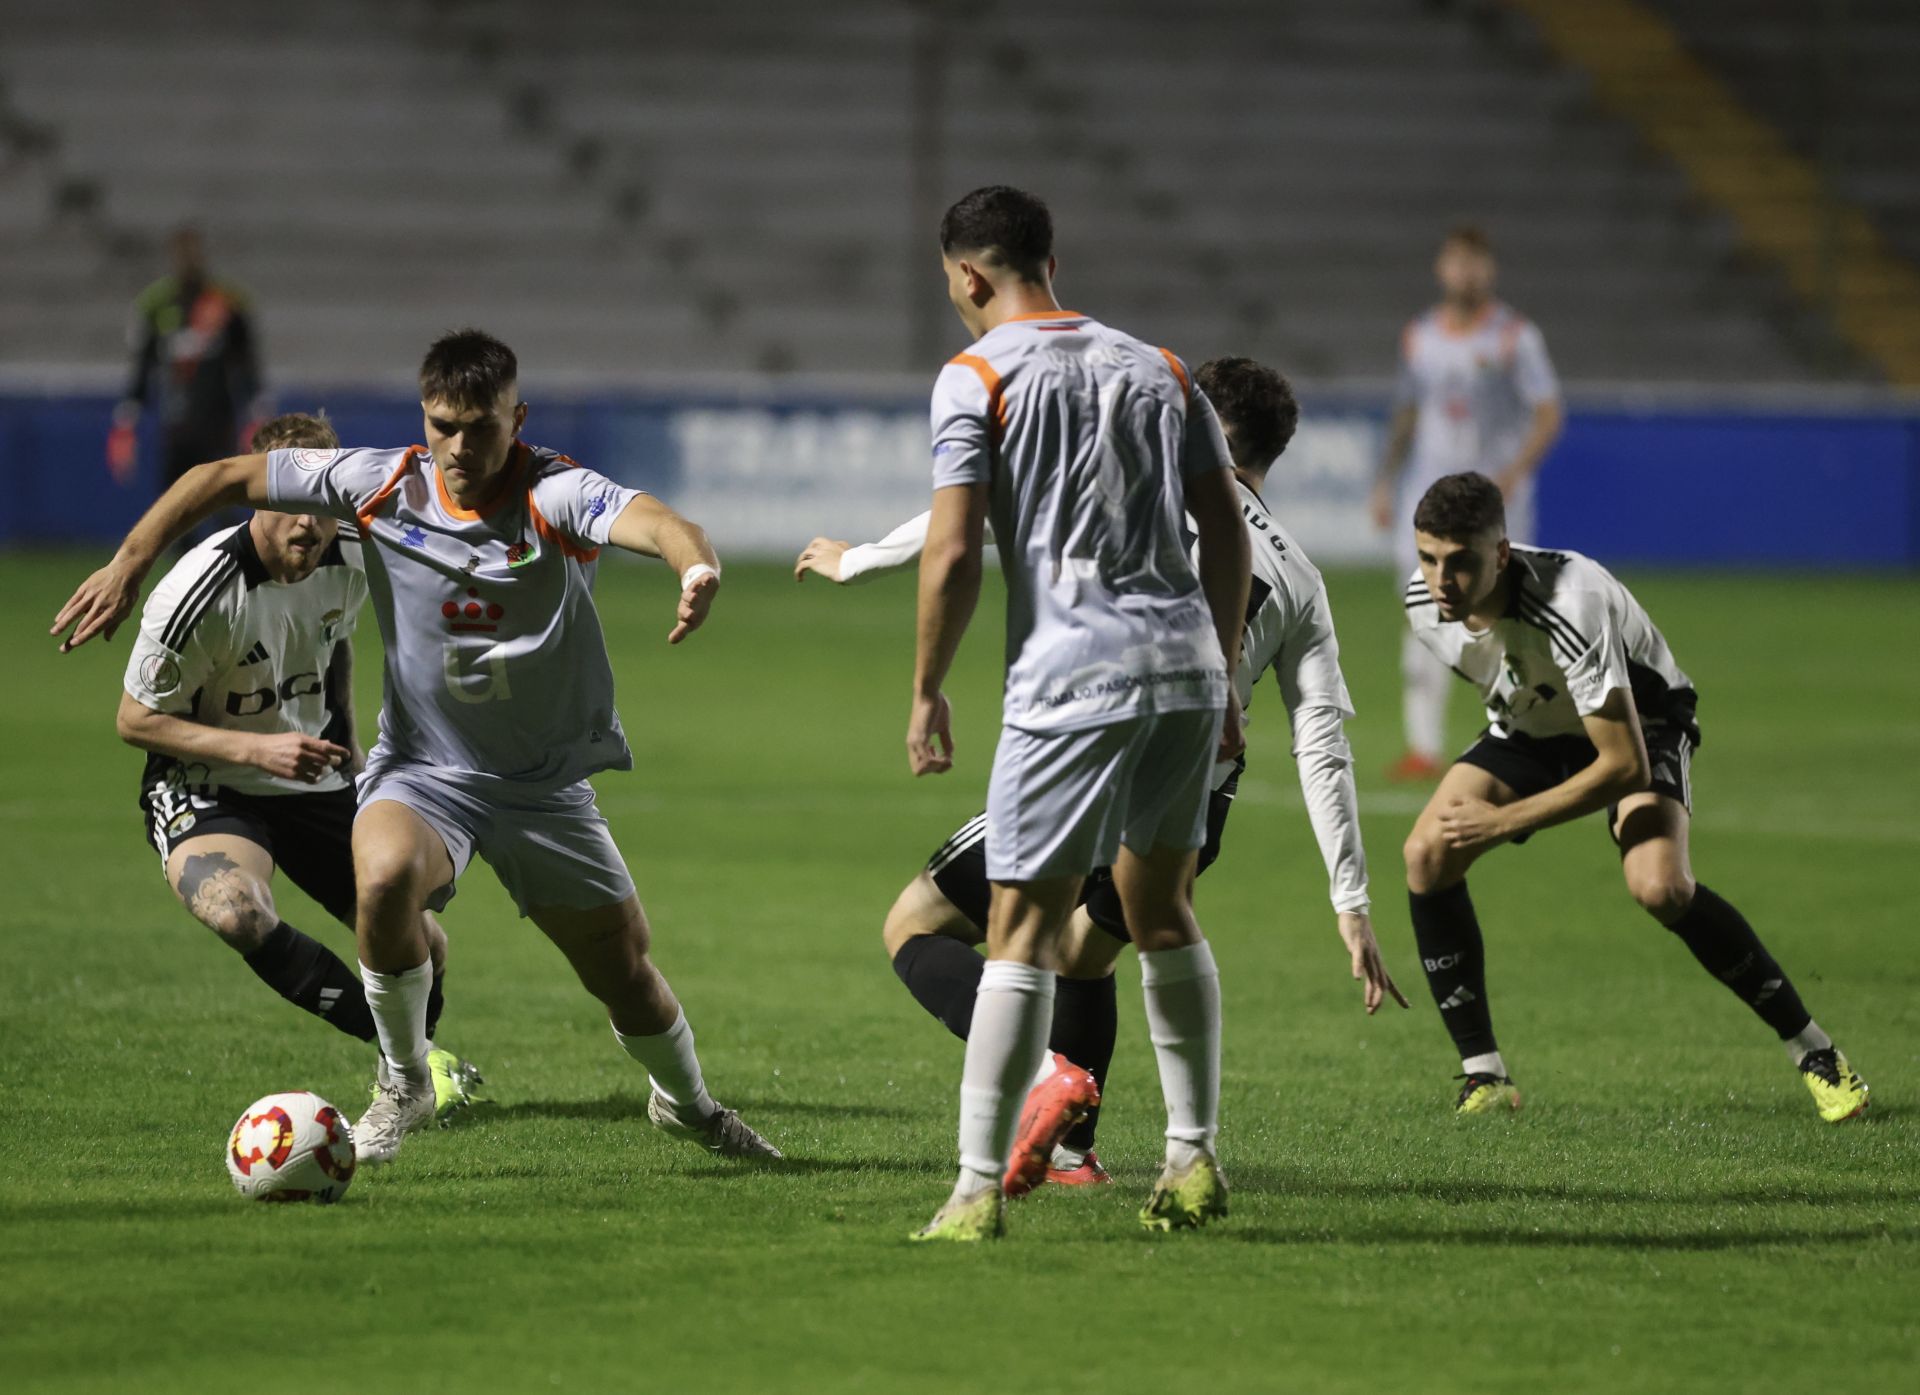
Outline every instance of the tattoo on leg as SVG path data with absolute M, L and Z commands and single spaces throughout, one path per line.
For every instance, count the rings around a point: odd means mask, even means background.
M 227 855 L 221 852 L 190 855 L 183 862 L 177 888 L 183 900 L 192 905 L 204 882 L 222 871 L 238 871 L 237 864 Z
M 215 852 L 188 856 L 183 863 L 177 887 L 182 899 L 196 918 L 223 935 L 257 933 L 271 928 L 271 918 L 253 894 L 252 880 L 226 853 Z

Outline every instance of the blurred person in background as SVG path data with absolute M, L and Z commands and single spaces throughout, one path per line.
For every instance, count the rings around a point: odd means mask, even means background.
M 1483 229 L 1468 225 L 1451 229 L 1438 250 L 1434 271 L 1441 290 L 1441 302 L 1410 322 L 1403 332 L 1389 440 L 1370 503 L 1375 526 L 1392 532 L 1396 590 L 1415 568 L 1412 517 L 1415 505 L 1435 481 L 1449 474 L 1480 471 L 1500 486 L 1511 539 L 1527 545 L 1536 539 L 1534 480 L 1565 422 L 1559 384 L 1539 328 L 1493 294 L 1497 268 L 1491 244 Z M 1437 780 L 1448 762 L 1444 744 L 1452 674 L 1408 632 L 1402 638 L 1404 753 L 1388 773 L 1392 779 L 1416 782 Z
M 203 235 L 197 227 L 182 224 L 168 236 L 172 272 L 151 284 L 136 300 L 128 335 L 133 358 L 127 392 L 115 410 L 108 445 L 108 464 L 117 483 L 131 485 L 137 469 L 137 427 L 144 411 L 157 410 L 163 427 L 161 493 L 193 465 L 230 456 L 241 448 L 261 385 L 255 332 L 248 298 L 237 286 L 214 279 L 207 268 Z

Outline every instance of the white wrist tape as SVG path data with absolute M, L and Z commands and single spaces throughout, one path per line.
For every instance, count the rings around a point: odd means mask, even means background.
M 718 570 L 714 567 L 703 562 L 690 565 L 681 575 L 682 591 L 688 590 L 702 575 L 719 575 Z

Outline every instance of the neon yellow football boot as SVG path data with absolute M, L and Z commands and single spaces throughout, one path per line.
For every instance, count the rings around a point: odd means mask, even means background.
M 949 1200 L 924 1227 L 909 1236 L 912 1242 L 948 1241 L 955 1242 L 975 1242 L 1002 1238 L 1005 1233 L 1005 1200 L 1000 1187 L 989 1187 L 963 1200 Z
M 1485 1073 L 1473 1073 L 1459 1078 L 1465 1081 L 1456 1099 L 1455 1114 L 1461 1116 L 1515 1112 L 1521 1107 L 1520 1091 L 1509 1078 Z
M 1799 1068 L 1823 1121 L 1834 1124 L 1864 1116 L 1868 1110 L 1869 1085 L 1853 1071 L 1844 1055 L 1835 1048 L 1829 1047 L 1808 1053 L 1801 1061 Z
M 1228 1214 L 1228 1187 L 1217 1162 L 1210 1154 L 1203 1154 L 1187 1167 L 1177 1171 L 1170 1165 L 1165 1166 L 1139 1216 L 1144 1229 L 1159 1231 L 1202 1227 L 1212 1220 L 1225 1218 Z
M 434 1120 L 439 1127 L 447 1127 L 459 1111 L 485 1098 L 474 1089 L 485 1081 L 477 1067 L 448 1050 L 430 1044 L 427 1060 L 434 1089 Z M 385 1056 L 381 1055 L 378 1060 L 376 1076 L 371 1093 L 376 1100 L 390 1078 Z

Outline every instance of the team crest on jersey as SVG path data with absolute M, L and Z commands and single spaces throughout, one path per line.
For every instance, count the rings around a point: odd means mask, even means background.
M 506 551 L 506 560 L 510 568 L 516 568 L 531 562 L 537 558 L 538 552 L 533 544 L 523 539 L 509 546 Z
M 338 607 L 323 613 L 322 620 L 323 642 L 330 645 L 335 642 L 337 638 L 336 629 L 344 615 L 344 611 Z
M 316 472 L 325 468 L 339 458 L 342 452 L 337 449 L 295 448 L 290 453 L 290 458 L 293 464 L 302 470 L 310 472 Z
M 181 675 L 178 664 L 172 657 L 162 654 L 149 655 L 142 663 L 140 673 L 142 683 L 150 692 L 158 696 L 167 696 L 176 691 L 180 685 Z

